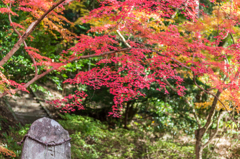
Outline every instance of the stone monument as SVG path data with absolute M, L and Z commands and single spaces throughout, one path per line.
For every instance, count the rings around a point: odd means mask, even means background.
M 21 159 L 71 159 L 71 146 L 70 142 L 71 138 L 69 138 L 69 133 L 57 122 L 55 120 L 44 117 L 33 122 L 28 132 L 24 137 L 22 141 L 18 144 L 24 143 L 22 150 Z

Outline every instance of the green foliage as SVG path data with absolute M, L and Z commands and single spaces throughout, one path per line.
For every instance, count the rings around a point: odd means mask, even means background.
M 2 130 L 2 125 L 1 125 L 3 122 L 7 122 L 7 119 L 4 119 L 6 118 L 0 115 L 0 131 Z
M 101 124 L 99 121 L 95 121 L 91 118 L 87 117 L 78 116 L 66 114 L 65 116 L 61 116 L 66 120 L 60 120 L 59 122 L 65 129 L 70 130 L 70 132 L 74 131 L 75 133 L 70 135 L 72 139 L 72 152 L 73 158 L 84 158 L 88 159 L 97 158 L 101 155 L 100 153 L 96 151 L 95 145 L 88 144 L 85 140 L 90 140 L 93 142 L 99 142 L 99 137 L 100 139 L 105 136 L 104 135 L 104 134 L 101 130 Z
M 200 0 L 200 10 L 204 10 L 202 11 L 207 14 L 212 14 L 213 8 L 214 7 L 214 3 L 212 3 L 208 0 Z M 204 6 L 202 6 L 203 3 Z
M 194 153 L 193 155 L 194 150 L 194 146 L 184 146 L 174 143 L 170 142 L 172 141 L 166 141 L 160 140 L 154 145 L 149 147 L 149 154 L 153 154 L 150 156 L 153 158 L 167 158 L 165 157 L 177 159 L 178 158 L 194 158 Z
M 151 117 L 149 118 L 156 123 L 156 127 L 154 127 L 154 131 L 163 133 L 165 132 L 169 132 L 173 135 L 177 135 L 176 134 L 179 130 L 183 130 L 186 134 L 194 134 L 194 131 L 197 127 L 197 125 L 194 117 L 193 116 L 192 110 L 186 103 L 184 99 L 176 95 L 176 93 L 169 91 L 169 94 L 165 94 L 164 91 L 157 91 L 154 85 L 148 90 L 144 90 L 145 95 L 146 94 L 145 98 L 139 98 L 135 103 L 139 103 L 139 107 L 140 109 L 138 113 L 140 116 L 144 116 L 142 120 L 145 120 L 144 117 L 145 116 Z M 185 97 L 194 97 L 199 93 L 197 90 L 193 89 L 191 81 L 186 80 L 185 84 L 187 89 Z
M 62 119 L 57 121 L 69 132 L 71 139 L 71 148 L 72 158 L 75 159 L 83 158 L 86 159 L 96 159 L 100 158 L 107 159 L 114 159 L 137 158 L 171 158 L 175 159 L 184 158 L 194 158 L 194 144 L 189 141 L 182 142 L 179 138 L 179 136 L 186 136 L 179 131 L 177 137 L 166 137 L 170 134 L 164 133 L 158 137 L 154 135 L 154 125 L 150 119 L 145 119 L 145 121 L 138 121 L 136 125 L 136 123 L 131 124 L 130 129 L 131 130 L 121 129 L 108 130 L 108 126 L 99 121 L 89 117 L 82 116 L 76 115 L 65 114 L 61 115 Z M 30 125 L 23 126 L 11 127 L 9 132 L 3 134 L 3 139 L 1 139 L 6 148 L 13 151 L 18 156 L 15 158 L 19 158 L 21 153 L 21 146 L 17 145 L 16 142 L 21 141 L 22 137 L 26 134 L 29 129 Z M 203 158 L 217 158 L 218 154 L 212 151 L 215 145 L 210 145 L 209 149 L 204 149 L 204 154 Z M 237 156 L 239 152 L 239 148 L 233 146 L 232 151 L 230 149 L 230 154 Z M 5 158 L 1 154 L 0 157 Z
M 24 126 L 18 125 L 17 125 L 14 127 L 10 127 L 10 130 L 7 132 L 5 132 L 1 135 L 3 135 L 3 139 L 2 142 L 3 142 L 5 146 L 3 147 L 10 149 L 8 150 L 12 150 L 16 155 L 16 158 L 19 158 L 21 154 L 21 148 L 22 150 L 21 146 L 17 145 L 17 142 L 21 141 L 23 137 L 27 132 L 29 130 L 30 124 L 28 124 Z M 0 157 L 1 157 L 3 158 L 4 157 L 0 155 Z
M 67 6 L 66 10 L 67 9 L 69 9 L 76 13 L 76 12 L 80 14 L 79 16 L 81 16 L 81 17 L 88 14 L 89 13 L 89 9 L 88 11 L 85 4 L 83 4 L 87 1 L 85 0 L 84 0 L 80 2 L 75 2 L 75 0 L 72 4 L 71 2 L 71 5 Z
M 60 120 L 59 123 L 66 129 L 70 132 L 72 138 L 71 142 L 72 146 L 72 159 L 83 158 L 89 159 L 100 158 L 106 159 L 111 158 L 113 159 L 116 158 L 138 158 L 150 156 L 152 158 L 170 157 L 171 158 L 179 158 L 180 156 L 191 157 L 193 156 L 193 146 L 182 146 L 172 142 L 162 140 L 158 138 L 153 139 L 156 141 L 151 141 L 149 136 L 143 133 L 146 131 L 139 131 L 139 129 L 133 130 L 120 129 L 116 129 L 112 131 L 107 130 L 107 126 L 98 121 L 88 117 L 79 116 L 66 114 L 67 115 L 61 116 L 66 120 Z

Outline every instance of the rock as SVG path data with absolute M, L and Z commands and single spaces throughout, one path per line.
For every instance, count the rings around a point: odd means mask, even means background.
M 44 117 L 35 121 L 31 126 L 29 130 L 27 135 L 25 135 L 25 139 L 22 151 L 21 159 L 70 159 L 71 157 L 71 147 L 69 135 L 68 131 L 67 131 L 57 122 L 55 120 Z

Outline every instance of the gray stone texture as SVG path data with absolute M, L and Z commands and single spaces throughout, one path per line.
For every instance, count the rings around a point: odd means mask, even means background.
M 47 146 L 40 143 L 31 139 L 32 138 L 26 138 L 24 142 L 23 148 L 22 151 L 21 159 L 71 159 L 71 146 L 70 141 L 68 141 L 59 145 L 53 146 Z M 44 117 L 35 121 L 31 126 L 28 132 L 28 135 L 42 142 L 47 143 L 59 143 L 64 141 L 65 140 L 69 139 L 69 133 L 57 122 L 55 120 Z

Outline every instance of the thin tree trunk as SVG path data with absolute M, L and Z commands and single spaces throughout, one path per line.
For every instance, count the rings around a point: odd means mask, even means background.
M 212 124 L 213 122 L 213 118 L 215 114 L 215 110 L 219 96 L 220 96 L 221 93 L 218 89 L 218 92 L 217 92 L 211 107 L 211 109 L 207 118 L 207 121 L 204 127 L 200 128 L 195 131 L 195 136 L 196 140 L 195 149 L 196 159 L 202 159 L 202 155 L 204 147 L 202 144 L 202 138 L 203 136 Z
M 196 159 L 202 159 L 202 154 L 203 150 L 202 143 L 202 138 L 204 134 L 205 129 L 204 128 L 200 128 L 200 129 L 195 130 L 195 136 L 196 140 L 195 149 Z
M 129 129 L 127 127 L 128 119 L 129 107 L 131 103 L 132 102 L 127 102 L 126 110 L 125 113 L 124 124 L 124 128 L 127 129 Z

